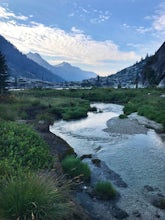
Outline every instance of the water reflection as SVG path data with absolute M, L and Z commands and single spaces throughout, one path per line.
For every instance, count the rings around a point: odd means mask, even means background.
M 137 188 L 140 188 L 147 184 L 152 186 L 159 187 L 163 190 L 165 190 L 165 146 L 161 139 L 153 130 L 149 130 L 147 134 L 125 135 L 118 134 L 112 133 L 113 134 L 102 131 L 106 128 L 106 123 L 110 118 L 115 117 L 122 113 L 123 106 L 118 105 L 110 104 L 97 103 L 92 105 L 102 110 L 102 113 L 89 113 L 87 118 L 81 120 L 68 122 L 62 121 L 57 122 L 50 128 L 52 132 L 64 139 L 73 147 L 76 153 L 80 156 L 84 154 L 93 154 L 102 160 L 105 161 L 108 166 L 116 172 L 120 174 L 123 179 L 130 187 L 136 185 Z

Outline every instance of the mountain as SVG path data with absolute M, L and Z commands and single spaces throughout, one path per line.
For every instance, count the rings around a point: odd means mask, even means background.
M 60 82 L 64 81 L 62 78 L 56 75 L 47 69 L 42 66 L 39 65 L 35 62 L 30 59 L 28 59 L 26 55 L 22 54 L 17 48 L 0 35 L 0 49 L 1 53 L 5 56 L 9 71 L 10 76 L 17 77 L 22 77 L 30 79 L 38 79 L 43 81 L 56 82 Z
M 30 53 L 26 54 L 27 57 L 35 62 L 41 66 L 51 71 L 54 70 L 52 65 L 51 65 L 46 61 L 37 53 L 28 52 Z
M 106 77 L 98 77 L 93 80 L 91 78 L 90 82 L 89 80 L 83 81 L 83 84 L 87 86 L 87 85 L 90 86 L 90 85 L 95 86 L 104 87 L 121 88 L 119 87 L 126 88 L 134 88 L 136 85 L 138 79 L 138 86 L 143 87 L 142 83 L 140 82 L 139 77 L 141 74 L 143 70 L 146 63 L 146 60 L 141 60 L 141 61 L 116 73 L 117 74 L 110 75 Z
M 107 77 L 98 77 L 93 80 L 82 82 L 86 85 L 106 86 L 111 87 L 122 87 L 126 88 L 145 87 L 165 87 L 165 41 L 153 56 L 146 56 L 146 58 L 141 60 L 140 62 L 136 62 L 135 64 L 120 71 L 115 74 L 111 75 Z
M 81 80 L 92 78 L 97 76 L 96 73 L 82 70 L 80 68 L 73 66 L 70 64 L 66 62 L 60 63 L 62 64 L 56 65 L 54 66 L 45 61 L 39 54 L 35 53 L 29 53 L 28 52 L 27 57 L 31 59 L 40 65 L 49 70 L 55 74 L 61 77 L 66 81 L 83 81 Z

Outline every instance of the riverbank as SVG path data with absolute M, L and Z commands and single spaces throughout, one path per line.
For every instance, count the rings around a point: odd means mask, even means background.
M 66 141 L 59 137 L 49 131 L 49 125 L 47 122 L 41 121 L 35 127 L 36 130 L 43 139 L 48 145 L 52 154 L 55 158 L 55 172 L 53 172 L 53 176 L 55 176 L 58 178 L 64 175 L 61 164 L 61 160 L 67 155 L 69 154 L 76 155 L 73 149 Z M 75 208 L 76 212 L 75 212 L 73 220 L 92 220 L 92 217 L 84 207 L 76 201 L 74 191 L 72 191 L 71 198 Z

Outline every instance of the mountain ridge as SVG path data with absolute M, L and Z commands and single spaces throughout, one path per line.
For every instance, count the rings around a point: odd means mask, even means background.
M 69 63 L 64 61 L 64 62 L 61 63 L 56 65 L 52 65 L 50 64 L 41 57 L 40 54 L 36 53 L 31 53 L 31 52 L 27 54 L 27 57 L 31 59 L 49 70 L 55 74 L 61 77 L 66 81 L 81 81 L 85 79 L 93 78 L 97 76 L 97 74 L 93 72 L 83 70 L 78 67 L 74 66 L 73 66 Z
M 0 34 L 0 49 L 1 53 L 5 56 L 7 65 L 9 69 L 9 75 L 13 77 L 22 77 L 32 79 L 37 79 L 45 81 L 54 82 L 62 82 L 64 81 L 61 77 L 57 76 L 50 71 L 39 65 L 33 61 L 27 58 L 26 55 L 22 54 L 15 46 L 8 41 L 2 36 Z

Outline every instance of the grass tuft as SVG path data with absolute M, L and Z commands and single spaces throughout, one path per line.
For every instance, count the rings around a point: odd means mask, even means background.
M 106 181 L 102 181 L 95 184 L 97 185 L 94 186 L 94 190 L 97 196 L 98 196 L 103 199 L 110 199 L 115 197 L 117 193 L 116 192 L 116 191 L 110 182 Z
M 80 159 L 73 156 L 67 156 L 66 158 L 62 160 L 62 166 L 65 172 L 71 176 L 72 177 L 79 177 L 81 180 L 88 181 L 90 180 L 91 172 L 89 168 L 88 164 L 82 162 Z
M 59 187 L 58 182 L 53 180 L 50 176 L 38 176 L 34 174 L 29 172 L 29 173 L 20 174 L 17 176 L 7 178 L 1 182 L 0 193 L 0 216 L 4 219 L 8 219 L 13 220 L 17 219 L 22 220 L 38 219 L 43 220 L 41 219 L 57 220 L 64 219 L 72 213 L 72 204 L 69 200 L 68 194 L 69 190 L 64 186 Z

